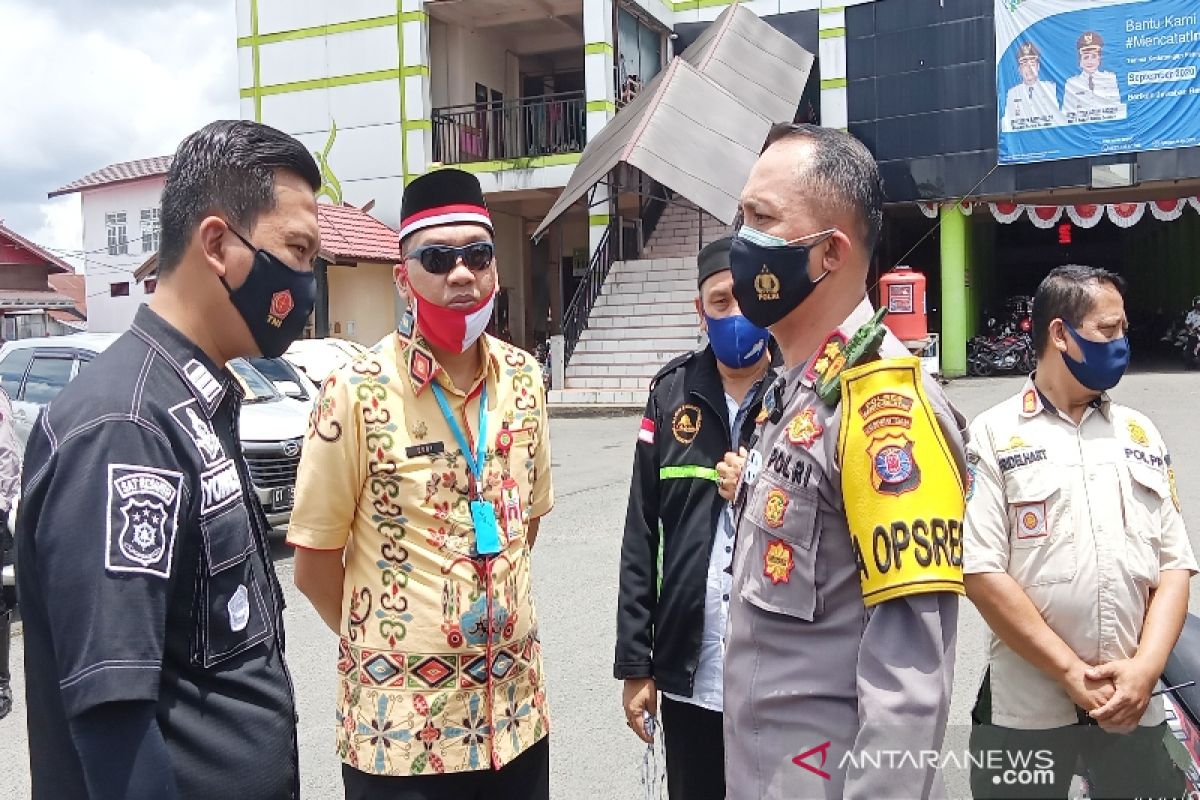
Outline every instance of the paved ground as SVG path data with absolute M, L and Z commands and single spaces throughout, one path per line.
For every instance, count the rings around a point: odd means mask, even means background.
M 644 749 L 625 728 L 619 705 L 619 686 L 611 677 L 617 563 L 637 417 L 555 419 L 552 425 L 557 506 L 543 527 L 533 570 L 549 681 L 552 716 L 553 797 L 557 800 L 647 797 L 639 782 Z M 335 640 L 293 588 L 290 552 L 277 546 L 277 565 L 291 604 L 287 614 L 289 656 L 300 701 L 301 764 L 307 798 L 339 797 L 338 763 L 331 753 Z M 1200 530 L 1200 441 L 1194 434 L 1194 412 L 1200 405 L 1200 374 L 1143 374 L 1130 377 L 1113 395 L 1151 415 L 1172 445 L 1185 510 L 1193 535 Z M 984 627 L 972 608 L 964 603 L 959 640 L 959 664 L 947 748 L 961 752 L 965 744 L 968 713 L 982 670 Z M 19 665 L 14 679 L 19 700 L 15 713 L 0 724 L 0 798 L 29 796 L 22 677 Z M 1019 388 L 1019 379 L 957 381 L 948 391 L 964 413 L 973 415 Z M 951 797 L 968 797 L 962 775 L 949 774 Z M 14 642 L 14 664 L 21 664 L 20 640 Z

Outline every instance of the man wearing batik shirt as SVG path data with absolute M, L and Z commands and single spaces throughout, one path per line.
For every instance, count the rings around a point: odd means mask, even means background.
M 339 636 L 337 740 L 347 798 L 548 798 L 548 720 L 536 616 L 530 591 L 530 554 L 541 518 L 552 506 L 547 418 L 541 373 L 532 355 L 482 333 L 491 316 L 497 281 L 492 224 L 476 177 L 457 170 L 440 170 L 415 180 L 404 192 L 400 235 L 402 260 L 393 270 L 397 287 L 409 305 L 395 333 L 326 380 L 311 422 L 298 477 L 297 502 L 287 535 L 296 552 L 296 584 Z

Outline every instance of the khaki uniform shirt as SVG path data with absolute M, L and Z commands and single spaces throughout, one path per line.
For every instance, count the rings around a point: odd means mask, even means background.
M 501 768 L 546 735 L 549 726 L 536 616 L 530 590 L 530 555 L 525 536 L 528 522 L 547 513 L 553 503 L 546 408 L 540 368 L 528 353 L 485 335 L 485 371 L 468 394 L 457 391 L 442 371 L 408 315 L 395 333 L 327 380 L 312 419 L 300 467 L 288 541 L 302 548 L 345 550 L 342 622 L 338 661 L 337 750 L 344 763 L 367 773 L 397 776 Z M 503 551 L 490 559 L 473 556 L 475 536 L 468 503 L 471 478 L 458 441 L 441 413 L 430 384 L 439 383 L 465 437 L 477 448 L 480 394 L 486 380 L 488 407 L 484 498 L 496 504 Z
M 1049 405 L 1030 381 L 1021 393 L 983 413 L 972 423 L 968 453 L 973 480 L 965 515 L 964 573 L 1008 573 L 1017 581 L 1049 625 L 1085 662 L 1094 665 L 1135 656 L 1151 590 L 1157 587 L 1161 570 L 1197 568 L 1179 509 L 1170 459 L 1161 435 L 1144 415 L 1103 398 L 1087 411 L 1079 426 Z M 1017 655 L 993 634 L 989 646 L 993 723 L 1018 729 L 1044 729 L 1074 724 L 1077 720 L 1076 706 L 1056 681 Z M 1140 724 L 1156 725 L 1164 719 L 1162 697 L 1154 697 Z

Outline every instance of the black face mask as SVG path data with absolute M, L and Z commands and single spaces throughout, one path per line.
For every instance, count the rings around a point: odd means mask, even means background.
M 243 284 L 235 290 L 230 287 L 223 275 L 219 278 L 229 294 L 231 301 L 246 323 L 263 356 L 273 358 L 281 356 L 294 341 L 299 338 L 316 303 L 316 282 L 314 273 L 301 273 L 289 267 L 275 255 L 255 246 L 231 228 L 231 232 L 254 253 L 253 265 Z
M 808 276 L 809 253 L 811 249 L 830 237 L 834 231 L 823 232 L 815 236 L 809 245 L 796 245 L 744 225 L 733 239 L 730 254 L 730 263 L 733 276 L 733 293 L 744 316 L 755 325 L 766 328 L 777 323 L 805 301 L 827 272 L 815 281 Z

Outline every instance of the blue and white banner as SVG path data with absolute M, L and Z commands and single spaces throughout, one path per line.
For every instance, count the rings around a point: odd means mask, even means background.
M 1200 0 L 995 0 L 999 150 L 1001 165 L 1200 145 Z

